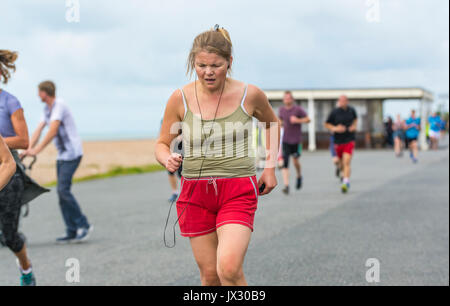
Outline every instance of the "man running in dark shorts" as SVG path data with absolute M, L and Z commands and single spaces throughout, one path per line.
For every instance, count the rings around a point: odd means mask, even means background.
M 341 189 L 344 194 L 350 189 L 351 161 L 355 144 L 355 134 L 357 126 L 357 115 L 355 109 L 347 104 L 349 104 L 348 98 L 345 96 L 340 96 L 337 107 L 330 114 L 324 126 L 331 131 L 334 135 L 335 148 L 339 161 L 341 172 L 343 175 L 343 179 Z
M 295 101 L 291 92 L 285 92 L 283 100 L 284 106 L 279 109 L 279 117 L 282 122 L 284 131 L 283 135 L 282 144 L 283 167 L 282 169 L 283 179 L 285 187 L 282 191 L 286 194 L 289 194 L 289 164 L 290 156 L 292 156 L 297 175 L 296 189 L 300 189 L 302 185 L 301 165 L 299 159 L 301 155 L 302 145 L 302 124 L 310 123 L 310 119 L 307 114 L 303 109 L 303 108 L 295 104 Z

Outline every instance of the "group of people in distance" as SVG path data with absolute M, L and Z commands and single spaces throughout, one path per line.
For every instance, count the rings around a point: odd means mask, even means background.
M 325 123 L 325 127 L 331 132 L 330 145 L 336 167 L 336 175 L 340 177 L 342 182 L 341 189 L 343 193 L 347 193 L 350 187 L 351 166 L 351 162 L 355 145 L 357 122 L 357 114 L 354 108 L 350 106 L 347 96 L 341 96 L 338 100 L 336 106 L 329 115 Z M 281 168 L 284 186 L 282 192 L 289 195 L 289 163 L 291 156 L 296 172 L 296 190 L 301 189 L 303 182 L 300 159 L 302 151 L 302 124 L 307 124 L 312 121 L 303 108 L 295 103 L 295 99 L 290 91 L 286 91 L 283 98 L 283 105 L 279 110 L 279 116 L 282 126 L 283 133 L 278 161 Z
M 81 242 L 86 240 L 92 230 L 77 201 L 71 192 L 72 178 L 81 161 L 83 153 L 81 140 L 78 135 L 72 115 L 67 105 L 60 99 L 56 97 L 56 86 L 51 80 L 39 83 L 37 92 L 40 99 L 45 104 L 39 125 L 30 139 L 23 107 L 18 99 L 7 91 L 0 89 L 0 230 L 4 244 L 15 254 L 21 275 L 20 281 L 23 286 L 36 286 L 36 280 L 28 254 L 24 236 L 18 232 L 23 197 L 27 187 L 25 174 L 19 166 L 21 159 L 27 156 L 36 156 L 46 148 L 49 143 L 53 140 L 58 151 L 57 164 L 58 194 L 60 207 L 66 228 L 66 235 L 56 239 L 56 243 Z M 11 74 L 16 69 L 15 62 L 19 54 L 8 50 L 0 50 L 0 81 L 5 84 L 10 80 Z M 41 135 L 46 126 L 49 130 L 40 142 Z M 18 150 L 22 150 L 19 156 Z
M 416 115 L 416 111 L 412 109 L 410 117 L 405 120 L 399 115 L 397 115 L 396 120 L 392 124 L 392 135 L 395 155 L 398 157 L 402 157 L 404 148 L 410 149 L 410 157 L 414 164 L 418 162 L 418 153 L 419 149 L 418 145 L 418 141 L 421 129 L 421 119 Z M 441 117 L 437 112 L 434 112 L 428 119 L 426 126 L 427 130 L 426 133 L 431 149 L 436 150 L 438 149 L 440 139 L 446 128 L 447 123 Z

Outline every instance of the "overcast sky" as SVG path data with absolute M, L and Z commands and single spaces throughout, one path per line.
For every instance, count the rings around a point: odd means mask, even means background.
M 437 95 L 448 92 L 449 74 L 449 0 L 380 0 L 379 22 L 370 22 L 377 16 L 376 7 L 377 0 L 287 0 L 283 1 L 251 0 L 206 1 L 202 0 L 177 1 L 121 0 L 80 0 L 80 22 L 69 23 L 66 19 L 66 2 L 62 0 L 2 0 L 0 23 L 0 48 L 19 51 L 18 69 L 11 83 L 4 88 L 22 100 L 31 129 L 35 127 L 40 117 L 42 106 L 36 95 L 36 86 L 41 80 L 52 79 L 57 83 L 59 96 L 63 97 L 73 110 L 81 133 L 85 139 L 100 138 L 156 136 L 165 103 L 172 91 L 188 82 L 185 72 L 189 49 L 195 36 L 217 23 L 229 30 L 235 47 L 233 77 L 266 89 L 308 88 L 397 87 L 422 86 Z M 405 113 L 416 103 L 403 104 L 397 102 L 386 104 L 386 114 Z

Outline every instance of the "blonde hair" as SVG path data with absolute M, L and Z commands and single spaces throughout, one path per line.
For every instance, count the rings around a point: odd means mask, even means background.
M 205 51 L 210 53 L 214 53 L 226 59 L 230 64 L 232 53 L 232 44 L 230 36 L 227 30 L 216 25 L 213 29 L 204 32 L 198 35 L 194 40 L 191 50 L 189 54 L 187 66 L 187 75 L 191 77 L 195 69 L 195 58 L 198 53 L 202 51 Z M 229 66 L 227 71 L 231 72 L 231 67 Z
M 11 51 L 7 50 L 0 50 L 0 81 L 6 85 L 11 77 L 11 71 L 15 72 L 16 68 L 15 64 L 14 64 L 18 57 L 18 53 L 16 52 Z

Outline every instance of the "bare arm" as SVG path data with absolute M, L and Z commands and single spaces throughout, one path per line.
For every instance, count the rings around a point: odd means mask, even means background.
M 412 123 L 408 125 L 407 123 L 405 129 L 407 130 L 411 128 L 416 128 L 420 131 L 421 130 L 421 126 L 416 124 L 417 123 Z
M 159 138 L 156 145 L 155 153 L 157 161 L 171 172 L 175 172 L 180 167 L 182 160 L 181 156 L 178 154 L 172 154 L 170 151 L 171 142 L 178 136 L 179 123 L 182 121 L 182 117 L 184 113 L 184 108 L 180 91 L 176 90 L 172 95 L 167 103 Z
M 416 124 L 417 123 L 412 122 L 414 123 L 408 124 L 405 123 L 406 127 L 405 125 L 405 129 L 408 129 L 416 127 L 419 131 L 421 128 L 421 126 Z
M 25 153 L 28 155 L 37 155 L 44 150 L 47 145 L 56 137 L 61 121 L 57 120 L 50 122 L 50 125 L 49 130 L 47 133 L 41 143 L 39 143 L 34 146 Z M 33 138 L 35 138 L 35 134 L 37 134 L 38 129 L 33 135 Z M 33 139 L 32 142 L 37 142 L 37 139 Z M 42 130 L 38 133 L 40 134 Z
M 324 125 L 326 129 L 330 130 L 329 131 L 333 133 L 336 132 L 336 126 L 332 124 L 326 122 Z
M 33 133 L 31 139 L 30 143 L 29 148 L 30 149 L 34 148 L 38 143 L 40 139 L 42 132 L 45 127 L 45 122 L 41 122 Z
M 24 116 L 23 109 L 19 109 L 11 115 L 11 120 L 16 136 L 12 137 L 8 137 L 4 139 L 7 146 L 11 149 L 27 149 L 29 144 L 29 140 L 28 129 Z
M 280 142 L 280 132 L 281 126 L 280 121 L 273 110 L 264 92 L 255 86 L 249 86 L 249 105 L 252 110 L 253 116 L 265 125 L 266 139 L 266 150 L 267 154 L 266 159 L 266 165 L 262 175 L 258 183 L 260 185 L 265 184 L 266 188 L 261 194 L 262 195 L 268 194 L 276 187 L 277 183 L 275 176 L 275 171 Z
M 302 124 L 306 124 L 311 122 L 311 120 L 309 116 L 305 116 L 307 117 L 299 118 L 298 117 L 294 120 L 295 122 L 293 123 Z
M 343 124 L 335 125 L 334 125 L 330 123 L 325 123 L 325 128 L 326 128 L 331 131 L 330 132 L 339 134 L 344 133 L 345 133 L 347 129 L 346 126 L 342 125 Z
M 349 132 L 356 132 L 357 128 L 357 125 L 358 121 L 359 120 L 355 119 L 350 127 L 348 128 Z
M 0 190 L 1 190 L 7 185 L 11 178 L 14 174 L 16 170 L 16 165 L 14 160 L 6 144 L 2 138 L 0 136 Z

